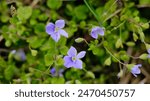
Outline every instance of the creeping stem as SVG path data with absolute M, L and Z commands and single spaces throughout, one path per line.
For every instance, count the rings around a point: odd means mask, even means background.
M 123 65 L 127 65 L 126 64 L 122 62 L 111 53 L 104 45 L 105 50 L 115 59 L 121 64 Z

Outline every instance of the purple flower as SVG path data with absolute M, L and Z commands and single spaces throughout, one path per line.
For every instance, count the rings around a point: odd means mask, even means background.
M 98 38 L 98 35 L 103 36 L 104 36 L 104 32 L 103 28 L 97 26 L 93 28 L 92 28 L 91 32 L 91 36 L 96 39 Z
M 86 53 L 85 51 L 81 51 L 78 55 L 77 52 L 77 51 L 72 45 L 67 54 L 69 55 L 64 57 L 64 62 L 65 60 L 64 66 L 68 68 L 72 67 L 82 69 L 82 61 L 80 59 L 84 57 Z
M 25 61 L 26 60 L 26 56 L 24 50 L 22 49 L 18 49 L 20 50 L 13 50 L 12 49 L 11 54 L 13 54 L 14 58 L 19 61 Z
M 138 76 L 135 74 L 140 74 L 141 72 L 139 68 L 139 67 L 143 66 L 140 64 L 136 64 L 138 65 L 134 65 L 131 69 L 131 73 L 136 77 Z
M 61 28 L 64 28 L 65 24 L 65 21 L 63 20 L 58 20 L 54 23 L 56 24 L 51 23 L 47 24 L 46 28 L 46 32 L 52 37 L 53 40 L 54 38 L 55 42 L 59 42 L 57 41 L 59 40 L 61 35 L 66 36 L 64 37 L 68 37 L 68 33 L 64 30 Z
M 56 76 L 59 75 L 60 77 L 63 76 L 64 69 L 61 69 L 57 72 L 55 68 L 53 67 L 54 68 L 50 69 L 50 72 L 52 76 Z
M 148 51 L 148 58 L 150 58 L 150 49 L 146 50 Z

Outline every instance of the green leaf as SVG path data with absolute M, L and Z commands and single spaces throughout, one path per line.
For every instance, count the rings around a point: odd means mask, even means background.
M 34 30 L 35 33 L 42 36 L 41 34 L 44 34 L 41 32 L 45 32 L 45 25 L 43 23 L 39 23 L 35 25 Z M 46 35 L 46 34 L 45 33 L 45 35 Z
M 134 20 L 137 24 L 140 20 L 140 19 L 137 15 L 134 19 Z
M 4 73 L 6 80 L 11 80 L 13 78 L 15 66 L 14 65 L 10 65 L 5 69 Z
M 80 23 L 80 27 L 84 29 L 86 26 L 86 22 L 85 21 L 81 21 Z
M 66 55 L 68 50 L 68 47 L 66 46 L 64 46 L 60 48 L 60 52 L 62 55 Z
M 40 39 L 40 38 L 36 36 L 33 36 L 28 38 L 27 37 L 27 41 L 31 47 L 32 48 L 38 48 L 38 47 L 42 46 L 43 43 L 45 39 Z
M 52 9 L 56 9 L 55 10 L 60 8 L 62 5 L 62 0 L 47 0 L 47 6 Z
M 82 84 L 80 80 L 75 80 L 75 84 Z
M 143 27 L 141 28 L 148 29 L 149 27 L 149 23 L 147 23 L 140 25 Z
M 7 63 L 0 55 L 0 67 L 2 67 L 6 68 L 7 67 Z
M 148 54 L 145 53 L 139 56 L 139 58 L 143 60 L 149 59 L 148 58 Z
M 135 43 L 130 41 L 131 42 L 126 42 L 126 44 L 127 46 L 131 47 L 135 46 Z
M 141 41 L 144 42 L 145 36 L 141 28 L 139 28 L 137 29 L 140 36 Z
M 61 57 L 60 56 L 57 60 L 57 64 L 58 66 L 62 66 L 64 62 L 63 58 Z
M 122 40 L 119 38 L 116 43 L 115 46 L 117 48 L 121 48 L 119 47 L 123 48 Z
M 84 41 L 84 39 L 82 38 L 79 38 L 75 39 L 75 41 L 76 43 L 80 43 Z
M 150 44 L 146 44 L 148 43 L 145 44 L 146 46 L 147 51 L 149 48 L 150 50 Z
M 26 20 L 30 17 L 32 13 L 32 9 L 31 6 L 26 6 L 22 7 L 22 6 L 18 8 L 17 11 L 17 17 L 21 20 Z
M 137 41 L 138 37 L 135 33 L 133 33 L 133 37 L 134 41 Z
M 142 5 L 149 5 L 150 4 L 150 0 L 139 0 L 139 3 Z
M 111 57 L 109 57 L 105 60 L 104 65 L 109 66 L 111 65 Z
M 74 10 L 74 11 L 76 18 L 80 19 L 78 20 L 83 20 L 87 18 L 88 8 L 84 5 L 81 5 L 77 6 Z
M 94 73 L 90 71 L 87 71 L 86 73 L 86 77 L 94 79 L 95 77 Z
M 47 66 L 51 66 L 52 65 L 54 61 L 53 56 L 53 54 L 47 53 L 44 57 L 45 65 Z
M 120 58 L 120 59 L 124 61 L 128 61 L 130 59 L 128 55 L 124 54 L 125 55 L 121 55 Z
M 131 70 L 134 66 L 134 64 L 127 64 L 126 66 L 129 71 L 131 71 Z
M 38 52 L 39 51 L 35 50 L 31 49 L 31 52 L 32 56 L 36 56 Z
M 65 83 L 65 79 L 62 77 L 59 78 L 55 77 L 51 79 L 51 83 L 54 84 L 64 84 Z
M 5 45 L 6 47 L 10 47 L 12 43 L 10 40 L 6 40 Z

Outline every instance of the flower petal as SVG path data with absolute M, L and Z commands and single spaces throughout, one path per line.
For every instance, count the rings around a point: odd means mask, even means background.
M 48 23 L 50 24 L 47 24 L 46 28 L 46 32 L 50 35 L 54 33 L 55 29 L 55 25 L 52 23 Z
M 97 39 L 98 38 L 98 34 L 102 36 L 104 36 L 104 30 L 101 28 L 97 26 L 97 27 L 92 28 L 91 35 L 93 38 Z
M 64 28 L 65 24 L 65 21 L 63 20 L 58 20 L 55 22 L 55 26 L 59 28 Z
M 141 64 L 137 64 L 139 65 L 135 65 L 131 70 L 131 73 L 136 77 L 138 76 L 135 74 L 140 74 L 141 72 L 142 71 L 138 68 L 142 66 Z
M 52 75 L 53 76 L 57 75 L 56 74 L 56 69 L 53 67 L 50 71 L 50 72 Z
M 147 50 L 150 55 L 150 49 Z
M 91 32 L 91 36 L 96 39 L 98 38 L 98 34 L 95 28 L 93 28 Z
M 142 64 L 136 64 L 138 65 L 134 65 L 137 67 L 142 67 Z
M 76 61 L 73 65 L 74 68 L 82 69 L 82 61 L 80 60 L 76 60 Z
M 60 69 L 59 71 L 59 75 L 60 77 L 63 76 L 64 69 Z
M 87 51 L 81 51 L 77 56 L 77 58 L 83 58 L 85 56 L 86 52 Z
M 102 36 L 104 36 L 104 30 L 102 28 L 98 27 L 97 30 L 98 34 Z
M 59 28 L 58 33 L 66 37 L 68 37 L 68 33 L 62 29 L 60 29 Z
M 51 34 L 52 39 L 56 40 L 55 41 L 55 42 L 59 42 L 58 41 L 60 38 L 60 34 L 58 32 L 54 32 L 56 33 Z
M 69 50 L 67 54 L 71 57 L 75 57 L 77 55 L 77 51 L 72 45 L 71 48 Z
M 148 58 L 150 58 L 150 54 L 149 53 Z
M 72 61 L 70 56 L 65 56 L 64 59 L 65 63 L 64 64 L 65 67 L 69 68 L 73 66 L 73 61 Z

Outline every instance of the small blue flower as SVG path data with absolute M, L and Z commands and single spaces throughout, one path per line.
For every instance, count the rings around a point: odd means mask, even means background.
M 103 36 L 104 36 L 104 32 L 103 28 L 97 26 L 93 28 L 92 28 L 91 32 L 91 36 L 96 39 L 98 38 L 98 35 Z
M 150 49 L 146 50 L 148 51 L 148 58 L 150 58 Z
M 13 50 L 12 49 L 11 54 L 13 54 L 14 58 L 19 61 L 25 61 L 26 59 L 26 55 L 23 49 L 19 49 L 17 50 Z
M 86 53 L 85 51 L 81 51 L 78 55 L 77 52 L 77 51 L 72 45 L 67 54 L 69 55 L 64 57 L 64 62 L 65 60 L 64 66 L 68 68 L 72 67 L 82 69 L 82 61 L 80 59 L 84 57 Z
M 138 76 L 135 74 L 140 74 L 141 72 L 142 71 L 138 68 L 143 66 L 140 64 L 136 64 L 138 65 L 134 65 L 131 69 L 131 73 L 136 77 Z
M 61 35 L 66 36 L 64 37 L 68 37 L 68 33 L 64 30 L 61 28 L 64 28 L 65 24 L 65 21 L 63 20 L 58 20 L 54 23 L 56 24 L 51 23 L 47 24 L 46 27 L 46 32 L 51 36 L 54 41 L 55 39 L 55 42 L 59 42 L 57 41 L 59 40 Z
M 64 69 L 61 69 L 57 72 L 55 68 L 53 67 L 54 68 L 50 69 L 50 72 L 52 76 L 61 76 L 59 77 L 63 76 Z
M 52 76 L 56 76 L 56 69 L 53 67 L 54 68 L 50 69 L 50 72 Z

